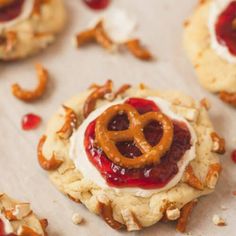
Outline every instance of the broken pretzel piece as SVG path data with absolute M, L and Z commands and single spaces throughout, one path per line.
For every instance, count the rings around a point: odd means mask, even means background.
M 20 228 L 18 230 L 17 235 L 20 236 L 41 236 L 43 235 L 39 234 L 29 227 L 27 226 L 20 226 Z
M 94 28 L 90 29 L 87 30 L 80 33 L 76 36 L 76 41 L 77 47 L 83 46 L 85 44 L 92 42 L 96 42 L 104 48 L 110 51 L 113 51 L 115 47 L 115 45 L 114 43 L 107 34 L 104 29 L 103 22 L 104 21 L 99 21 L 95 26 Z
M 212 142 L 213 142 L 212 151 L 217 153 L 220 154 L 224 154 L 225 152 L 225 140 L 219 136 L 216 132 L 212 132 L 211 134 Z
M 108 80 L 103 86 L 99 86 L 96 88 L 95 88 L 93 92 L 89 95 L 84 104 L 83 110 L 83 114 L 86 119 L 88 116 L 95 108 L 97 100 L 100 99 L 104 98 L 105 95 L 111 93 L 112 91 L 112 87 L 113 85 L 111 80 Z
M 214 163 L 216 164 L 211 164 L 209 167 L 207 175 L 205 181 L 206 186 L 211 189 L 214 189 L 218 179 L 220 173 L 222 169 L 221 165 L 218 163 Z
M 15 46 L 17 42 L 17 33 L 13 31 L 10 31 L 6 32 L 6 37 L 5 35 L 6 39 L 5 37 L 6 43 L 5 48 L 6 52 L 11 52 Z
M 50 171 L 55 170 L 64 162 L 61 160 L 56 159 L 55 153 L 54 152 L 51 158 L 52 159 L 48 159 L 44 157 L 43 152 L 43 146 L 45 142 L 47 137 L 44 135 L 43 135 L 40 140 L 38 146 L 37 150 L 38 156 L 38 160 L 41 167 L 45 170 Z
M 192 201 L 183 206 L 182 210 L 181 208 L 180 218 L 179 218 L 177 223 L 176 230 L 182 233 L 184 233 L 186 230 L 188 220 L 193 209 L 197 202 L 198 201 Z
M 236 107 L 236 92 L 232 93 L 226 92 L 227 91 L 223 91 L 219 93 L 219 96 L 221 100 L 231 105 Z
M 48 73 L 46 69 L 45 70 L 41 64 L 36 64 L 36 66 L 35 66 L 38 76 L 38 80 L 39 82 L 37 87 L 33 91 L 25 90 L 19 85 L 18 84 L 14 84 L 12 87 L 12 92 L 14 96 L 21 100 L 25 102 L 30 102 L 40 98 L 45 92 L 48 80 Z
M 77 127 L 78 119 L 76 113 L 70 108 L 66 106 L 63 106 L 63 107 L 65 111 L 65 122 L 62 127 L 57 133 L 58 134 L 60 138 L 64 139 L 68 139 L 72 134 L 74 129 Z
M 153 57 L 151 53 L 145 48 L 141 45 L 140 40 L 136 39 L 133 39 L 128 41 L 124 44 L 130 52 L 137 58 L 142 60 L 149 61 L 153 59 Z
M 184 178 L 184 182 L 191 186 L 192 187 L 199 190 L 203 190 L 204 188 L 204 186 L 202 182 L 198 179 L 194 173 L 193 169 L 191 165 L 188 165 L 188 166 L 185 171 Z
M 124 225 L 123 225 L 117 221 L 113 218 L 113 212 L 110 201 L 108 205 L 107 205 L 103 203 L 99 202 L 99 210 L 100 214 L 107 224 L 111 227 L 116 230 L 118 230 L 122 228 L 123 228 Z

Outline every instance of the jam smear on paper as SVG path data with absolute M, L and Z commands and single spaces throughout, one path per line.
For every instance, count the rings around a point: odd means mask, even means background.
M 32 130 L 37 128 L 41 122 L 41 117 L 40 117 L 37 115 L 30 113 L 25 115 L 24 115 L 22 119 L 22 129 L 25 130 Z
M 144 168 L 136 169 L 129 169 L 121 167 L 111 162 L 100 148 L 95 145 L 95 131 L 96 119 L 90 123 L 86 130 L 84 143 L 87 155 L 92 164 L 95 166 L 109 185 L 115 187 L 139 187 L 145 189 L 163 188 L 178 172 L 177 162 L 182 158 L 186 151 L 191 148 L 191 135 L 188 129 L 184 123 L 176 121 L 173 121 L 174 127 L 174 140 L 169 150 L 162 158 L 160 164 L 153 166 L 148 166 Z M 144 134 L 148 142 L 153 146 L 159 142 L 162 136 L 162 127 L 158 122 L 154 121 L 148 124 L 144 129 Z M 152 111 L 158 111 L 159 109 L 154 102 L 146 99 L 132 98 L 125 102 L 136 108 L 139 113 L 141 114 Z M 117 146 L 120 152 L 127 157 L 134 158 L 141 155 L 140 151 L 133 142 L 128 141 L 126 142 L 117 143 Z M 128 118 L 124 113 L 113 118 L 109 124 L 108 130 L 124 130 L 128 128 L 129 124 Z
M 230 53 L 236 56 L 236 1 L 232 1 L 220 15 L 216 23 L 215 27 L 217 39 L 219 43 L 227 47 Z
M 24 5 L 25 0 L 16 0 L 12 3 L 4 7 L 0 8 L 0 23 L 1 23 L 13 20 L 14 19 L 20 15 L 22 11 L 23 3 Z

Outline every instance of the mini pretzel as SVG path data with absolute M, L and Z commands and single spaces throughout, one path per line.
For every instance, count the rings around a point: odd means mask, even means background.
M 145 48 L 140 44 L 140 40 L 136 39 L 134 39 L 127 41 L 125 44 L 125 45 L 130 52 L 136 57 L 139 59 L 148 61 L 153 59 L 153 57 L 151 53 Z
M 38 154 L 38 159 L 40 166 L 44 169 L 48 171 L 55 170 L 64 162 L 61 160 L 56 159 L 54 152 L 53 155 L 50 160 L 46 159 L 43 154 L 43 146 L 45 142 L 47 137 L 44 135 L 43 135 L 39 142 L 37 150 Z
M 230 93 L 225 91 L 221 91 L 223 92 L 220 92 L 219 96 L 221 100 L 233 106 L 236 106 L 236 92 L 234 93 Z
M 113 85 L 111 80 L 109 80 L 104 84 L 106 85 L 101 86 L 97 86 L 93 92 L 89 95 L 84 104 L 83 111 L 84 117 L 87 118 L 87 117 L 94 109 L 96 105 L 96 101 L 99 99 L 104 98 L 105 95 L 112 92 L 112 85 Z
M 21 100 L 26 102 L 30 102 L 35 100 L 41 97 L 44 93 L 45 92 L 48 80 L 48 73 L 46 69 L 45 70 L 41 64 L 36 64 L 35 67 L 38 75 L 38 79 L 39 83 L 37 87 L 32 91 L 22 89 L 20 85 L 16 84 L 15 83 L 12 87 L 12 92 L 14 96 Z
M 105 153 L 110 160 L 120 166 L 127 168 L 142 168 L 148 165 L 155 165 L 159 163 L 162 156 L 167 152 L 170 147 L 172 143 L 173 137 L 173 125 L 171 120 L 167 116 L 162 113 L 158 112 L 149 112 L 142 115 L 139 115 L 135 108 L 134 108 L 128 104 L 118 104 L 120 105 L 115 105 L 107 109 L 103 114 L 99 116 L 96 122 L 95 132 L 96 134 L 96 139 L 99 145 Z M 143 133 L 143 130 L 148 123 L 153 120 L 158 121 L 163 127 L 163 135 L 159 143 L 153 147 L 147 142 Z M 132 159 L 126 157 L 121 154 L 115 144 L 122 141 L 134 141 L 137 147 L 140 149 L 143 154 L 140 156 Z M 113 117 L 121 113 L 126 113 L 128 117 L 130 126 L 127 130 L 119 131 L 109 131 L 107 127 L 109 123 Z
M 61 129 L 58 131 L 57 132 L 60 138 L 65 139 L 67 139 L 72 135 L 73 131 L 77 126 L 78 119 L 76 114 L 71 108 L 64 106 L 63 107 L 64 109 L 66 114 L 65 115 L 65 122 Z

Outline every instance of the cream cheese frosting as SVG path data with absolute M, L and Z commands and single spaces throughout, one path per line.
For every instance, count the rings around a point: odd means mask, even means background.
M 17 24 L 26 19 L 31 15 L 33 8 L 35 0 L 25 0 L 22 7 L 22 11 L 21 11 L 20 15 L 12 20 L 5 22 L 1 22 L 0 25 L 0 32 L 9 28 Z
M 96 168 L 90 161 L 87 156 L 86 151 L 84 145 L 84 138 L 85 132 L 89 124 L 94 120 L 108 108 L 113 105 L 124 103 L 123 102 L 128 99 L 113 102 L 98 108 L 89 115 L 83 122 L 78 129 L 71 138 L 70 153 L 70 158 L 73 160 L 76 167 L 83 175 L 83 176 L 97 184 L 100 187 L 104 189 L 113 189 L 116 193 L 125 192 L 132 194 L 136 196 L 144 197 L 148 197 L 155 193 L 161 192 L 169 189 L 175 186 L 181 179 L 183 175 L 184 171 L 186 167 L 195 157 L 196 134 L 192 127 L 185 118 L 177 114 L 172 111 L 169 103 L 162 99 L 155 97 L 147 97 L 147 99 L 151 100 L 156 103 L 163 113 L 167 115 L 171 118 L 178 121 L 184 122 L 187 126 L 191 134 L 191 142 L 192 146 L 184 155 L 178 163 L 179 172 L 178 172 L 167 185 L 162 188 L 158 189 L 143 189 L 138 187 L 134 187 L 118 188 L 109 186 L 98 170 Z
M 209 12 L 208 26 L 211 38 L 210 43 L 211 43 L 211 47 L 220 57 L 224 59 L 228 62 L 234 64 L 236 63 L 236 56 L 232 55 L 228 49 L 227 46 L 222 44 L 218 42 L 215 29 L 215 25 L 217 21 L 219 16 L 226 8 L 232 1 L 233 0 L 216 0 L 212 1 Z
M 113 42 L 118 43 L 123 43 L 127 41 L 132 38 L 137 24 L 136 19 L 125 11 L 119 8 L 117 8 L 113 7 L 103 13 L 95 18 L 91 23 L 92 28 L 98 21 L 102 20 L 103 22 L 104 28 L 109 37 L 111 38 Z

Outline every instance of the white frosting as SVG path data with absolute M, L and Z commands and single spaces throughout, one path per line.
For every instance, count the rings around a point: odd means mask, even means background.
M 215 25 L 217 21 L 219 16 L 226 8 L 232 1 L 233 0 L 215 0 L 213 1 L 212 1 L 209 12 L 208 26 L 209 28 L 211 39 L 211 46 L 214 51 L 221 57 L 227 61 L 227 62 L 235 64 L 236 62 L 236 56 L 230 53 L 227 46 L 222 44 L 218 42 L 215 29 Z
M 194 159 L 196 154 L 195 151 L 196 140 L 196 136 L 195 132 L 190 124 L 182 117 L 173 112 L 170 107 L 170 104 L 162 99 L 155 97 L 148 97 L 147 99 L 154 101 L 161 110 L 161 111 L 167 115 L 172 119 L 184 122 L 187 126 L 191 134 L 191 149 L 187 150 L 182 158 L 178 163 L 179 171 L 174 177 L 165 187 L 158 189 L 144 189 L 137 187 L 117 188 L 108 186 L 105 180 L 100 173 L 93 164 L 92 164 L 87 156 L 84 146 L 84 138 L 85 132 L 89 124 L 94 120 L 101 114 L 109 107 L 113 105 L 123 103 L 124 100 L 110 103 L 99 108 L 94 111 L 86 118 L 78 129 L 71 138 L 70 153 L 70 157 L 74 162 L 77 168 L 83 175 L 83 176 L 92 181 L 102 188 L 107 189 L 112 189 L 117 192 L 125 192 L 133 194 L 137 196 L 144 197 L 150 196 L 155 193 L 163 191 L 171 188 L 177 184 L 181 179 L 183 175 L 185 169 L 189 162 Z
M 10 21 L 0 23 L 0 31 L 5 30 L 28 18 L 31 14 L 33 9 L 34 3 L 35 0 L 25 0 L 22 7 L 22 10 L 19 16 Z
M 91 24 L 91 26 L 94 26 L 98 21 L 103 20 L 104 26 L 104 28 L 109 37 L 116 43 L 122 43 L 130 39 L 132 36 L 136 27 L 136 21 L 133 17 L 128 14 L 123 10 L 116 8 L 113 7 L 108 10 L 104 13 L 95 18 Z
M 13 228 L 10 223 L 5 217 L 5 216 L 0 213 L 0 220 L 2 220 L 4 226 L 4 230 L 6 234 L 9 234 L 14 232 L 13 229 Z

